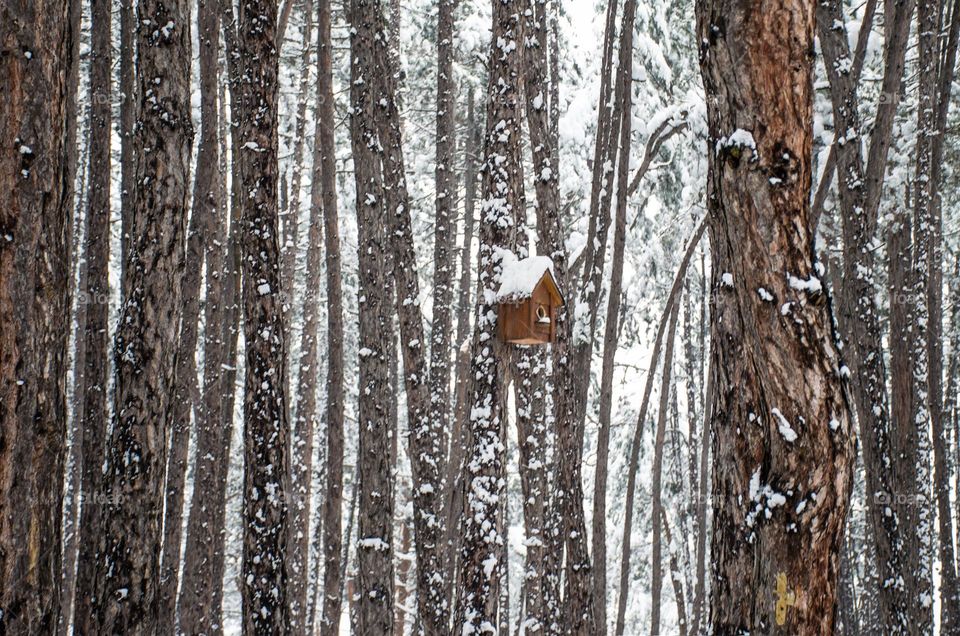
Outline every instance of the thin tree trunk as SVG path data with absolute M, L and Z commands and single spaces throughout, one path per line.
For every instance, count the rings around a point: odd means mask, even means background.
M 466 514 L 463 520 L 463 541 L 459 556 L 458 594 L 454 631 L 496 629 L 501 579 L 506 564 L 502 562 L 499 546 L 505 539 L 500 512 L 505 466 L 503 437 L 506 419 L 506 365 L 510 350 L 496 338 L 496 306 L 494 302 L 499 286 L 504 251 L 516 249 L 517 232 L 524 210 L 524 198 L 521 135 L 520 71 L 522 56 L 524 1 L 493 2 L 493 32 L 488 71 L 488 93 L 482 193 L 487 201 L 480 221 L 479 290 L 472 348 L 470 438 L 465 464 Z M 496 45 L 498 41 L 519 43 L 513 47 Z
M 120 0 L 120 60 L 119 69 L 120 111 L 119 130 L 121 141 L 120 163 L 121 167 L 121 233 L 120 276 L 122 280 L 132 240 L 136 169 L 136 157 L 134 153 L 134 143 L 136 115 L 139 99 L 137 95 L 136 56 L 136 0 Z
M 137 154 L 134 198 L 127 259 L 122 278 L 123 303 L 114 346 L 115 388 L 115 417 L 106 452 L 104 494 L 108 499 L 97 549 L 92 620 L 76 626 L 81 633 L 155 634 L 158 620 L 159 547 L 162 539 L 162 515 L 168 432 L 181 308 L 190 160 L 193 134 L 190 116 L 190 7 L 187 1 L 164 2 L 140 1 L 137 21 L 166 26 L 158 30 L 138 29 L 138 97 L 135 147 L 142 151 Z
M 219 206 L 219 126 L 217 109 L 219 38 L 219 7 L 216 0 L 199 0 L 197 7 L 200 79 L 201 134 L 198 149 L 191 216 L 188 228 L 186 260 L 183 281 L 183 315 L 181 320 L 175 383 L 175 398 L 172 404 L 172 429 L 167 471 L 164 537 L 160 578 L 160 633 L 173 634 L 176 630 L 177 603 L 183 529 L 184 490 L 188 459 L 191 416 L 199 433 L 201 417 L 196 363 L 199 324 L 201 284 L 205 257 L 210 250 L 215 248 L 222 235 L 215 235 Z M 207 266 L 208 289 L 211 278 L 221 272 L 213 267 L 214 263 Z M 200 494 L 206 499 L 210 492 L 201 490 Z M 207 297 L 207 303 L 216 302 L 215 298 Z M 205 348 L 205 356 L 211 352 Z
M 652 573 L 651 592 L 651 636 L 657 636 L 660 632 L 660 611 L 662 584 L 662 541 L 661 536 L 663 516 L 662 491 L 663 451 L 666 433 L 666 415 L 668 410 L 672 375 L 672 362 L 677 320 L 680 302 L 678 297 L 672 304 L 665 348 L 661 379 L 660 396 L 652 473 L 652 504 L 651 508 L 652 536 L 652 545 L 651 568 Z
M 714 633 L 767 632 L 777 624 L 800 636 L 834 633 L 840 550 L 852 484 L 854 441 L 828 296 L 821 283 L 822 267 L 815 262 L 810 210 L 813 98 L 812 69 L 816 3 L 811 0 L 787 0 L 775 14 L 731 0 L 698 0 L 697 27 L 710 133 L 707 193 L 713 255 L 713 288 L 716 294 L 711 329 L 717 383 L 713 407 L 715 474 L 713 485 L 714 532 L 712 546 L 713 575 L 711 623 Z M 777 580 L 787 585 L 780 595 L 775 592 Z M 800 598 L 790 607 L 790 591 Z
M 457 178 L 455 167 L 456 133 L 456 84 L 453 67 L 455 51 L 454 39 L 456 0 L 439 0 L 437 20 L 437 92 L 435 181 L 436 185 L 433 259 L 434 263 L 433 318 L 430 340 L 430 368 L 429 372 L 430 418 L 444 438 L 449 428 L 450 410 L 451 359 L 454 310 L 452 305 L 454 288 L 456 234 Z M 443 440 L 440 446 L 445 449 L 447 444 Z M 442 620 L 449 621 L 446 613 Z
M 313 0 L 303 0 L 302 12 L 303 16 L 302 37 L 303 47 L 301 53 L 297 106 L 294 135 L 295 139 L 292 161 L 293 166 L 289 200 L 289 205 L 282 205 L 282 226 L 283 235 L 281 280 L 286 308 L 288 315 L 296 303 L 296 267 L 298 255 L 301 189 L 306 135 L 307 108 L 309 93 L 310 58 L 313 23 Z M 292 342 L 292 320 L 288 319 L 286 328 L 287 342 Z M 299 565 L 294 558 L 291 564 L 291 576 Z M 293 528 L 300 526 L 299 520 L 294 519 Z M 285 9 L 293 2 L 287 2 Z M 296 445 L 296 436 L 293 441 Z
M 397 84 L 401 75 L 398 63 L 399 51 L 376 45 L 372 50 L 378 71 L 368 76 L 377 78 L 374 89 L 377 111 L 373 114 L 382 147 L 383 203 L 387 224 L 385 237 L 390 247 L 390 293 L 394 296 L 400 336 L 413 484 L 414 527 L 417 558 L 417 588 L 418 612 L 422 629 L 429 634 L 446 632 L 449 621 L 449 610 L 445 596 L 444 569 L 440 560 L 441 541 L 444 535 L 440 513 L 441 467 L 444 463 L 444 431 L 439 421 L 431 418 L 431 395 L 426 377 L 428 365 L 423 347 L 425 340 L 423 321 L 418 301 L 420 296 L 411 217 L 411 205 L 406 184 Z M 371 25 L 379 42 L 387 41 L 387 28 L 379 2 L 375 2 Z
M 338 222 L 334 133 L 335 118 L 333 96 L 332 56 L 330 0 L 320 0 L 318 22 L 318 70 L 317 89 L 318 111 L 314 147 L 314 181 L 319 167 L 321 201 L 316 201 L 317 191 L 311 192 L 311 206 L 322 205 L 323 211 L 327 298 L 326 463 L 326 489 L 323 506 L 323 552 L 324 568 L 322 620 L 325 633 L 339 634 L 342 591 L 341 537 L 343 496 L 344 412 L 343 308 L 341 282 L 341 253 Z
M 81 392 L 81 411 L 74 416 L 80 418 L 81 498 L 77 587 L 82 600 L 78 603 L 76 624 L 89 624 L 92 605 L 89 601 L 94 588 L 97 544 L 103 530 L 101 521 L 104 502 L 103 465 L 108 413 L 107 401 L 109 365 L 108 344 L 110 232 L 111 108 L 111 4 L 108 0 L 95 0 L 91 7 L 92 30 L 90 72 L 90 126 L 88 144 L 89 154 L 85 243 L 85 285 L 78 299 L 84 306 L 82 382 L 76 386 Z
M 220 114 L 225 107 L 222 89 L 218 89 L 218 57 L 221 7 L 216 2 L 201 0 L 198 4 L 198 25 L 201 47 L 201 139 L 194 195 L 194 214 L 202 214 L 203 249 L 206 269 L 205 315 L 203 384 L 200 407 L 196 415 L 195 461 L 193 491 L 188 522 L 182 584 L 179 591 L 180 633 L 221 633 L 220 598 L 223 573 L 223 554 L 221 532 L 223 527 L 225 482 L 228 458 L 223 448 L 230 443 L 224 440 L 223 417 L 224 336 L 226 314 L 224 265 L 228 235 L 221 168 L 222 123 Z
M 304 290 L 301 342 L 297 381 L 297 405 L 291 444 L 291 509 L 289 546 L 290 606 L 291 623 L 294 634 L 305 634 L 307 600 L 314 438 L 316 428 L 317 392 L 319 291 L 322 261 L 323 210 L 321 204 L 321 179 L 313 179 L 311 183 L 311 201 L 306 260 L 306 274 Z M 296 226 L 299 215 L 299 195 L 303 157 L 306 119 L 306 100 L 308 92 L 310 47 L 313 19 L 313 1 L 306 0 L 303 9 L 305 18 L 300 91 L 301 101 L 298 105 L 297 138 L 294 155 L 293 188 L 290 207 L 287 211 L 288 222 Z M 294 278 L 294 267 L 285 263 L 288 256 L 292 262 L 297 249 L 297 230 L 293 231 L 291 244 L 287 245 L 284 264 L 287 277 L 282 282 L 287 305 L 293 306 Z M 288 325 L 287 334 L 292 334 Z
M 693 611 L 690 633 L 694 636 L 700 636 L 706 593 L 706 560 L 708 528 L 707 518 L 709 477 L 709 452 L 711 441 L 712 404 L 714 389 L 714 374 L 712 359 L 708 371 L 703 414 L 703 432 L 700 448 L 699 490 L 696 500 L 697 511 L 696 566 L 696 581 L 694 590 Z
M 933 264 L 930 248 L 932 244 L 933 204 L 931 194 L 932 138 L 935 133 L 937 114 L 936 100 L 939 26 L 937 3 L 933 0 L 917 0 L 918 63 L 918 91 L 916 159 L 916 169 L 913 187 L 913 257 L 910 277 L 911 293 L 908 301 L 911 328 L 909 341 L 912 376 L 913 408 L 910 419 L 903 424 L 915 427 L 913 453 L 905 458 L 905 466 L 910 466 L 912 481 L 900 482 L 911 488 L 916 496 L 914 518 L 909 531 L 917 536 L 913 541 L 909 564 L 913 571 L 910 593 L 911 630 L 917 634 L 927 634 L 933 630 L 933 608 L 934 512 L 930 495 L 932 482 L 930 428 L 933 409 L 929 392 L 928 330 L 931 317 L 928 313 L 930 269 Z
M 705 217 L 699 223 L 687 247 L 680 264 L 658 325 L 638 416 L 630 449 L 627 478 L 624 525 L 621 546 L 621 564 L 619 582 L 619 595 L 615 633 L 620 636 L 624 633 L 626 612 L 629 595 L 628 584 L 632 551 L 631 541 L 635 492 L 640 450 L 646 415 L 660 354 L 663 338 L 674 303 L 678 303 L 684 277 L 691 258 L 706 228 Z
M 930 171 L 929 190 L 930 244 L 927 251 L 929 275 L 926 293 L 927 313 L 930 318 L 927 332 L 928 380 L 934 463 L 934 485 L 939 522 L 938 527 L 938 554 L 941 571 L 941 631 L 946 634 L 955 631 L 960 623 L 960 589 L 954 557 L 952 512 L 950 501 L 951 472 L 946 454 L 948 449 L 947 432 L 949 415 L 944 407 L 943 382 L 943 226 L 941 194 L 943 146 L 955 69 L 958 43 L 960 39 L 960 4 L 955 0 L 951 3 L 940 3 L 944 25 L 949 19 L 949 34 L 945 43 L 937 48 L 940 63 L 937 86 L 935 127 L 930 133 Z
M 280 276 L 277 193 L 278 180 L 277 145 L 278 53 L 275 45 L 277 12 L 276 0 L 244 0 L 239 7 L 237 38 L 240 73 L 235 79 L 238 98 L 234 113 L 239 138 L 238 171 L 243 190 L 240 200 L 242 269 L 242 295 L 245 346 L 243 552 L 241 589 L 244 633 L 286 633 L 291 628 L 288 607 L 288 562 L 285 548 L 288 529 L 288 415 L 285 392 L 286 382 L 286 347 Z
M 0 633 L 54 633 L 60 616 L 60 602 L 62 479 L 66 447 L 66 392 L 68 329 L 70 298 L 70 209 L 65 135 L 68 124 L 72 41 L 80 35 L 72 30 L 67 2 L 7 2 L 0 9 L 0 38 L 7 50 L 2 62 L 5 89 L 0 92 L 0 118 L 7 130 L 7 150 L 0 155 L 0 270 L 0 518 Z
M 70 419 L 71 443 L 67 460 L 68 474 L 64 500 L 65 514 L 63 532 L 63 569 L 60 593 L 61 612 L 57 629 L 58 636 L 65 636 L 73 616 L 79 546 L 79 527 L 82 492 L 82 424 L 80 416 L 83 397 L 84 339 L 80 336 L 84 331 L 86 307 L 78 301 L 78 294 L 73 300 L 74 331 L 73 388 L 68 415 Z M 68 251 L 68 260 L 71 265 L 70 282 L 75 280 L 74 265 L 80 270 L 78 290 L 86 290 L 86 264 L 80 269 L 79 242 L 81 223 L 77 212 L 82 196 L 77 197 L 76 180 L 79 153 L 78 130 L 79 55 L 80 37 L 71 37 L 66 78 L 65 173 L 66 192 L 64 196 L 72 234 Z M 69 29 L 72 34 L 80 34 L 82 14 L 82 0 L 69 0 Z M 89 143 L 83 152 L 89 153 Z M 81 183 L 85 182 L 85 173 L 81 178 Z
M 678 616 L 678 626 L 679 636 L 687 636 L 688 632 L 686 613 L 686 604 L 681 575 L 677 557 L 673 547 L 672 538 L 666 512 L 662 507 L 661 509 L 661 515 L 664 537 L 668 547 L 670 570 L 670 576 L 673 587 Z
M 445 596 L 448 606 L 452 606 L 454 584 L 457 579 L 457 558 L 461 536 L 460 531 L 460 520 L 463 510 L 463 462 L 468 432 L 468 397 L 470 363 L 469 348 L 473 254 L 472 244 L 474 236 L 478 148 L 482 145 L 482 132 L 475 115 L 474 93 L 472 89 L 468 94 L 466 137 L 463 144 L 464 152 L 464 209 L 463 242 L 461 247 L 456 340 L 455 406 L 444 478 L 445 559 L 447 564 L 445 578 Z

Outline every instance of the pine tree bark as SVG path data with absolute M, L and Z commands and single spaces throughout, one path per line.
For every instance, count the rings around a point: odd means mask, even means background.
M 393 481 L 391 475 L 391 460 L 390 377 L 387 332 L 392 332 L 385 278 L 388 259 L 387 239 L 382 221 L 386 211 L 381 162 L 382 147 L 376 120 L 376 76 L 383 71 L 376 50 L 385 43 L 380 4 L 375 0 L 351 0 L 349 18 L 351 25 L 351 128 L 357 208 L 359 271 L 359 431 L 358 468 L 359 472 L 356 611 L 351 613 L 354 631 L 361 634 L 392 634 L 394 589 L 392 532 L 393 510 Z
M 829 301 L 819 279 L 822 269 L 815 263 L 809 199 L 811 181 L 814 12 L 817 4 L 809 0 L 792 0 L 780 5 L 775 13 L 730 0 L 698 0 L 697 29 L 710 132 L 708 192 L 715 300 L 710 330 L 717 383 L 713 403 L 715 475 L 713 482 L 714 531 L 711 622 L 714 633 L 766 632 L 783 623 L 796 635 L 834 633 L 840 553 L 851 487 L 854 445 L 839 356 L 834 342 Z M 777 618 L 776 606 L 788 596 L 774 593 L 778 577 L 795 593 L 795 603 Z
M 335 124 L 333 89 L 331 27 L 331 0 L 320 0 L 318 20 L 318 70 L 317 89 L 318 113 L 314 144 L 314 176 L 319 165 L 320 201 L 316 199 L 318 192 L 312 189 L 311 206 L 322 205 L 323 213 L 327 300 L 326 460 L 326 486 L 323 504 L 323 556 L 324 566 L 322 620 L 324 633 L 338 634 L 341 610 L 342 568 L 341 560 L 342 540 L 344 426 L 344 332 L 341 275 L 341 253 L 338 217 L 334 128 Z
M 89 598 L 93 591 L 97 543 L 102 532 L 104 447 L 107 431 L 107 401 L 109 364 L 108 343 L 110 227 L 111 116 L 111 3 L 107 0 L 96 0 L 91 4 L 90 125 L 88 144 L 88 202 L 86 214 L 85 249 L 85 285 L 77 300 L 84 305 L 82 382 L 74 389 L 82 391 L 81 411 L 74 416 L 80 418 L 81 472 L 81 501 L 77 587 L 81 598 Z M 77 624 L 86 624 L 92 605 L 85 601 L 77 604 Z
M 457 177 L 455 169 L 456 131 L 456 84 L 453 67 L 454 57 L 454 37 L 456 0 L 439 0 L 437 20 L 437 77 L 435 182 L 436 186 L 434 236 L 433 320 L 430 335 L 430 362 L 429 373 L 430 419 L 445 438 L 449 428 L 450 410 L 450 391 L 452 364 L 453 305 L 456 233 Z
M 459 556 L 459 582 L 454 631 L 481 631 L 496 629 L 501 579 L 505 566 L 500 549 L 505 540 L 500 512 L 505 473 L 506 374 L 509 350 L 496 336 L 496 305 L 494 301 L 499 287 L 504 250 L 514 251 L 525 205 L 522 164 L 520 87 L 525 3 L 520 0 L 513 2 L 493 2 L 493 35 L 488 67 L 488 94 L 482 191 L 485 201 L 480 219 L 479 290 L 472 348 L 470 438 L 465 465 L 465 513 L 463 521 L 463 541 Z
M 286 552 L 289 494 L 286 387 L 286 348 L 280 274 L 277 142 L 278 54 L 275 44 L 277 19 L 277 0 L 244 0 L 239 7 L 237 38 L 240 72 L 236 80 L 236 123 L 239 138 L 238 171 L 243 190 L 239 199 L 240 211 L 242 267 L 242 295 L 245 347 L 243 549 L 242 575 L 243 633 L 286 633 L 291 628 L 288 607 L 288 562 Z
M 67 2 L 7 2 L 0 9 L 1 66 L 5 89 L 0 93 L 0 117 L 8 131 L 8 140 L 0 157 L 0 633 L 55 633 L 60 613 L 62 475 L 66 445 L 66 386 L 69 307 L 70 229 L 65 140 L 68 121 L 69 72 L 73 37 Z
M 104 512 L 103 532 L 98 542 L 92 599 L 91 622 L 76 626 L 81 633 L 122 632 L 132 634 L 155 634 L 158 618 L 159 547 L 162 539 L 162 518 L 166 449 L 181 308 L 190 160 L 193 134 L 190 116 L 190 9 L 187 1 L 161 3 L 145 0 L 138 5 L 138 23 L 158 26 L 137 30 L 139 80 L 135 147 L 141 150 L 136 160 L 136 177 L 129 251 L 122 278 L 123 303 L 114 346 L 115 388 L 115 419 L 106 450 L 104 496 L 109 500 Z

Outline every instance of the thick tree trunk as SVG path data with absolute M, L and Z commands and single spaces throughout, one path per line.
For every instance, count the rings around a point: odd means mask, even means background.
M 519 626 L 526 633 L 535 633 L 544 627 L 543 585 L 544 577 L 543 562 L 546 545 L 543 535 L 546 507 L 549 497 L 547 478 L 547 462 L 546 445 L 549 426 L 545 381 L 547 360 L 542 350 L 534 348 L 522 348 L 512 356 L 516 411 L 517 436 L 519 451 L 519 469 L 522 493 L 526 555 L 521 590 L 522 603 Z
M 5 87 L 0 94 L 0 118 L 7 130 L 8 141 L 0 157 L 0 237 L 0 305 L 0 633 L 54 633 L 60 616 L 60 602 L 62 475 L 66 444 L 66 384 L 69 307 L 70 228 L 65 139 L 68 117 L 69 71 L 73 38 L 80 36 L 72 31 L 67 2 L 11 2 L 0 7 L 0 39 L 3 49 L 0 65 Z
M 390 392 L 389 346 L 385 333 L 391 331 L 390 299 L 386 295 L 387 238 L 382 221 L 386 211 L 381 162 L 382 149 L 377 127 L 375 77 L 384 70 L 378 67 L 377 47 L 384 47 L 381 10 L 378 0 L 351 0 L 349 19 L 351 25 L 351 133 L 356 191 L 359 265 L 359 443 L 357 464 L 359 473 L 356 610 L 351 612 L 354 631 L 361 634 L 392 634 L 394 588 L 392 531 L 393 509 L 393 482 L 391 474 L 391 435 L 390 402 L 394 399 Z
M 708 193 L 715 307 L 711 322 L 716 390 L 713 401 L 715 476 L 713 483 L 714 530 L 711 622 L 714 633 L 767 632 L 785 624 L 796 635 L 832 634 L 835 623 L 840 552 L 852 481 L 854 442 L 842 376 L 843 366 L 835 347 L 829 299 L 820 282 L 822 268 L 816 263 L 809 216 L 812 140 L 814 1 L 790 0 L 773 12 L 730 0 L 698 0 L 697 28 L 710 131 Z
M 158 620 L 159 547 L 162 539 L 163 488 L 167 454 L 166 448 L 181 308 L 190 159 L 193 133 L 190 118 L 190 11 L 188 1 L 162 3 L 144 0 L 138 6 L 138 21 L 165 27 L 138 29 L 138 111 L 134 145 L 141 150 L 136 160 L 136 181 L 128 255 L 122 278 L 123 303 L 114 346 L 115 386 L 115 419 L 106 451 L 104 496 L 109 500 L 103 515 L 103 531 L 98 543 L 93 596 L 91 622 L 76 625 L 81 633 L 122 632 L 132 634 L 155 634 Z
M 314 181 L 318 165 L 321 188 L 319 202 L 316 189 L 311 193 L 311 205 L 323 207 L 327 300 L 326 461 L 326 488 L 323 506 L 323 554 L 324 568 L 322 620 L 324 633 L 338 634 L 341 609 L 342 567 L 341 562 L 342 536 L 344 425 L 344 331 L 341 280 L 341 254 L 338 219 L 334 133 L 335 119 L 333 93 L 331 23 L 331 0 L 320 0 L 318 20 L 318 69 L 317 90 L 318 112 L 314 146 Z
M 74 416 L 80 418 L 81 500 L 77 586 L 81 599 L 90 599 L 94 587 L 97 544 L 103 530 L 101 523 L 104 500 L 103 480 L 104 446 L 107 430 L 107 401 L 109 364 L 108 341 L 110 233 L 111 109 L 111 3 L 107 0 L 96 0 L 91 7 L 92 33 L 90 71 L 91 115 L 88 145 L 88 200 L 85 237 L 85 285 L 77 299 L 84 307 L 82 380 L 75 390 L 81 390 L 81 411 Z M 92 604 L 84 600 L 77 604 L 77 624 L 88 624 Z
M 505 250 L 514 251 L 525 204 L 520 138 L 522 105 L 520 101 L 524 1 L 513 2 L 493 1 L 493 35 L 488 70 L 488 95 L 482 191 L 485 201 L 480 221 L 479 286 L 474 337 L 472 346 L 470 440 L 465 463 L 466 513 L 463 520 L 463 541 L 459 556 L 458 596 L 454 632 L 496 629 L 501 579 L 505 566 L 500 549 L 505 540 L 500 512 L 505 470 L 506 374 L 509 349 L 496 338 L 496 299 Z
M 242 295 L 245 349 L 243 547 L 242 577 L 243 633 L 286 633 L 291 627 L 287 604 L 288 570 L 286 550 L 289 489 L 285 365 L 286 349 L 280 275 L 277 193 L 278 182 L 277 145 L 278 52 L 275 45 L 277 9 L 276 0 L 244 0 L 239 7 L 237 38 L 240 71 L 235 93 L 239 98 L 233 111 L 239 136 L 238 171 L 243 190 L 240 197 L 242 269 Z

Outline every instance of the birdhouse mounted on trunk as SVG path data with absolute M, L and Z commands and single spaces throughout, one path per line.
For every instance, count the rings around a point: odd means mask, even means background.
M 545 256 L 536 256 L 523 259 L 506 262 L 501 275 L 501 285 L 497 295 L 498 313 L 498 331 L 501 341 L 523 345 L 538 345 L 556 342 L 556 320 L 558 308 L 565 302 L 552 273 L 552 260 Z

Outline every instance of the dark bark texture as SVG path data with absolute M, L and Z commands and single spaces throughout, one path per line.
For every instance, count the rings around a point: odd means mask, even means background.
M 812 153 L 812 74 L 815 1 L 796 0 L 769 6 L 726 0 L 700 0 L 697 4 L 697 28 L 702 74 L 707 95 L 709 175 L 707 189 L 715 296 L 711 324 L 716 391 L 713 399 L 714 521 L 711 620 L 714 634 L 767 633 L 784 624 L 793 634 L 832 634 L 834 627 L 841 546 L 852 481 L 854 443 L 840 360 L 834 341 L 828 294 L 819 279 L 823 269 L 816 263 L 809 220 Z M 778 579 L 787 584 L 783 594 L 776 593 Z
M 13 0 L 0 6 L 0 72 L 5 87 L 0 92 L 0 118 L 8 135 L 0 155 L 0 633 L 55 633 L 60 614 L 61 528 L 62 485 L 66 439 L 66 383 L 69 306 L 70 232 L 65 138 L 68 116 L 68 71 L 73 38 L 68 12 L 69 3 Z

